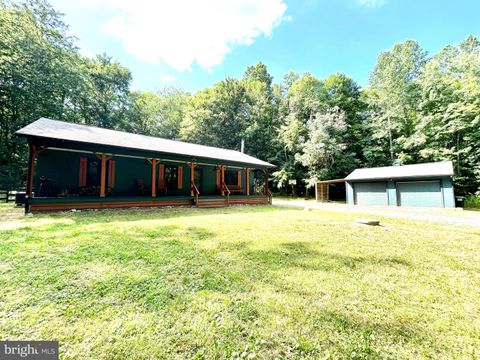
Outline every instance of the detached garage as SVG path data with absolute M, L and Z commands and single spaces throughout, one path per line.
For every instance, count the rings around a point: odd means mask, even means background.
M 348 204 L 363 205 L 393 206 L 451 208 L 455 207 L 452 176 L 453 176 L 453 166 L 451 161 L 442 162 L 397 166 L 357 169 L 345 178 L 347 202 Z

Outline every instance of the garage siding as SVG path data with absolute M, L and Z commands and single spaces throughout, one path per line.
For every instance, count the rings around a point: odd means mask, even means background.
M 369 183 L 354 183 L 355 205 L 388 205 L 386 185 L 386 182 L 373 182 Z

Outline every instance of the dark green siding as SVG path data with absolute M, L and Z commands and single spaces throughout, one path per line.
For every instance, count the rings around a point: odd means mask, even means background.
M 79 161 L 80 155 L 72 153 L 58 151 L 46 150 L 37 155 L 34 184 L 34 192 L 36 196 L 47 196 L 60 193 L 66 189 L 69 192 L 78 192 L 78 179 Z M 42 194 L 39 194 L 40 188 L 40 183 L 39 178 L 43 176 L 46 178 L 48 182 L 42 189 Z
M 97 159 L 96 155 L 88 154 L 82 154 L 53 150 L 45 150 L 38 155 L 36 164 L 35 175 L 35 192 L 36 196 L 51 196 L 62 192 L 66 189 L 70 193 L 78 193 L 79 165 L 81 157 Z M 118 157 L 112 157 L 115 162 L 115 185 L 113 191 L 114 195 L 136 195 L 137 191 L 137 179 L 143 179 L 144 185 L 147 192 L 151 187 L 151 165 L 145 159 Z M 177 163 L 163 162 L 164 165 L 184 166 L 183 174 L 182 189 L 175 189 L 170 191 L 169 195 L 187 195 L 189 192 L 189 176 L 188 166 Z M 40 186 L 39 178 L 42 176 L 46 177 L 48 181 L 48 191 L 43 190 L 43 194 L 39 194 Z
M 35 196 L 55 196 L 67 190 L 69 194 L 78 194 L 79 166 L 81 157 L 99 159 L 96 155 L 48 149 L 38 154 L 35 171 Z M 113 189 L 113 195 L 126 196 L 137 196 L 137 179 L 143 179 L 145 191 L 149 192 L 151 188 L 152 165 L 145 159 L 113 156 L 111 160 L 115 160 L 115 185 Z M 197 165 L 196 169 L 202 169 L 202 182 L 200 190 L 202 196 L 219 195 L 216 186 L 216 173 L 215 166 L 205 165 Z M 168 191 L 168 196 L 184 196 L 190 194 L 190 167 L 185 163 L 163 161 L 162 165 L 183 166 L 182 189 L 172 189 Z M 39 195 L 39 179 L 42 175 L 48 179 L 48 192 Z M 244 169 L 230 168 L 235 171 L 239 170 L 241 174 L 242 194 L 246 194 L 246 177 Z M 253 170 L 250 174 L 250 195 L 254 190 L 254 173 Z
M 196 167 L 202 170 L 202 182 L 201 189 L 199 189 L 201 193 L 201 195 L 217 195 L 216 184 L 216 172 L 215 167 L 211 166 L 205 166 L 201 165 L 201 166 Z M 188 183 L 189 185 L 189 181 L 188 179 Z
M 135 195 L 137 192 L 137 179 L 143 179 L 144 185 L 146 190 L 150 189 L 151 185 L 151 165 L 146 160 L 129 158 L 114 157 L 111 159 L 115 160 L 115 185 L 113 190 L 115 194 L 124 195 Z

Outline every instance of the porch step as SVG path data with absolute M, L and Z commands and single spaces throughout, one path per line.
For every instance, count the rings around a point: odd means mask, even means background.
M 199 197 L 197 205 L 200 208 L 209 208 L 220 207 L 224 207 L 228 206 L 228 203 L 226 198 L 203 198 Z

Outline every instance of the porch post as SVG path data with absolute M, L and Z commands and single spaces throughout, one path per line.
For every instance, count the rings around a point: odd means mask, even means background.
M 151 195 L 152 197 L 156 197 L 157 193 L 156 169 L 157 163 L 157 159 L 152 159 L 152 163 L 151 161 L 152 167 L 152 178 L 151 183 L 152 181 L 151 190 Z
M 249 180 L 250 168 L 246 168 L 245 170 L 246 178 L 246 195 L 249 196 L 250 194 Z
M 106 154 L 102 154 L 100 157 L 101 161 L 101 170 L 100 189 L 100 197 L 105 197 L 106 183 L 106 166 L 107 156 Z
M 264 194 L 267 195 L 268 195 L 268 169 L 264 169 L 263 172 L 264 170 Z
M 190 192 L 191 196 L 195 196 L 193 188 L 194 180 L 194 172 L 195 164 L 192 160 L 192 162 L 187 162 L 187 163 L 190 168 Z
M 34 164 L 35 158 L 36 146 L 32 144 L 29 144 L 29 156 L 28 163 L 27 180 L 26 191 L 26 195 L 29 199 L 32 195 L 33 188 L 34 172 Z
M 225 165 L 221 165 L 221 196 L 224 196 L 225 194 L 224 188 L 225 178 Z

